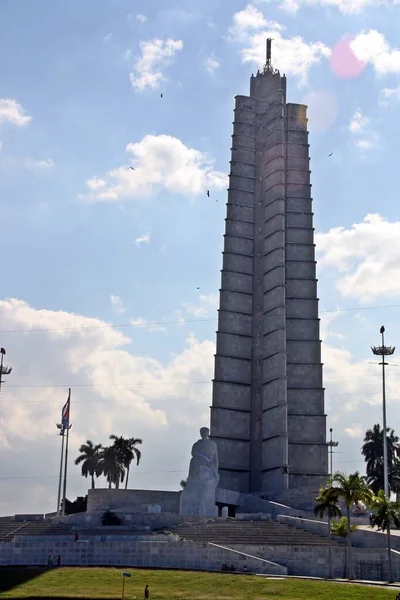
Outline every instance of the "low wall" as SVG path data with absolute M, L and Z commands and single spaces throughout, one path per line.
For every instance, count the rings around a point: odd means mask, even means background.
M 49 555 L 53 557 L 54 562 L 60 554 L 62 565 L 141 567 L 220 571 L 222 564 L 233 564 L 236 571 L 242 571 L 245 564 L 250 572 L 264 574 L 286 574 L 286 568 L 256 556 L 247 555 L 241 551 L 233 550 L 206 543 L 202 544 L 190 542 L 122 542 L 32 542 L 0 543 L 0 565 L 19 565 L 30 566 L 47 565 Z
M 387 541 L 385 533 L 370 529 L 359 529 L 351 534 L 352 546 L 356 548 L 371 548 L 382 549 L 387 547 Z M 278 521 L 285 524 L 322 536 L 328 537 L 328 523 L 324 521 L 320 521 L 302 518 L 298 518 L 285 515 L 278 515 Z M 400 551 L 400 536 L 392 535 L 391 538 L 392 548 Z M 343 543 L 340 537 L 337 541 Z
M 290 546 L 280 545 L 275 547 L 263 545 L 245 545 L 241 546 L 235 545 L 228 545 L 233 549 L 240 549 L 244 552 L 278 563 L 287 567 L 289 575 L 327 578 L 329 574 L 329 553 L 328 546 Z M 355 575 L 357 579 L 383 581 L 388 578 L 387 555 L 386 549 L 358 549 L 354 548 L 352 554 Z M 332 562 L 334 578 L 342 578 L 344 574 L 344 546 L 336 544 L 332 545 Z M 393 568 L 396 581 L 400 580 L 400 556 L 393 555 Z
M 309 517 L 311 513 L 298 509 L 292 508 L 289 506 L 272 501 L 263 499 L 249 494 L 243 494 L 243 504 L 237 516 L 238 516 L 244 513 L 259 513 L 267 515 L 273 520 L 276 520 L 278 515 L 281 514 L 295 516 L 304 516 Z
M 169 530 L 185 522 L 199 522 L 199 517 L 182 516 L 178 514 L 166 513 L 131 513 L 120 511 L 115 511 L 117 515 L 123 519 L 123 526 L 115 528 L 119 530 L 128 529 L 139 531 L 164 529 Z M 90 513 L 80 513 L 63 517 L 54 518 L 54 522 L 67 524 L 72 527 L 72 530 L 87 529 L 98 529 L 101 525 L 101 520 L 102 512 L 94 512 Z
M 161 512 L 174 513 L 179 513 L 180 492 L 149 490 L 100 489 L 88 490 L 87 513 L 103 511 L 107 509 L 141 513 L 147 513 L 149 505 L 157 505 L 161 507 Z

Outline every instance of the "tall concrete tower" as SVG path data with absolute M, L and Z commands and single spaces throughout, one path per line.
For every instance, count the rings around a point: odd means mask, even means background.
M 278 495 L 292 488 L 316 489 L 326 482 L 328 469 L 319 323 L 306 106 L 286 102 L 286 77 L 271 67 L 271 40 L 267 40 L 267 62 L 262 72 L 250 78 L 250 96 L 236 96 L 235 102 L 225 235 L 211 414 L 211 435 L 218 445 L 220 461 L 220 487 L 247 493 L 267 492 Z

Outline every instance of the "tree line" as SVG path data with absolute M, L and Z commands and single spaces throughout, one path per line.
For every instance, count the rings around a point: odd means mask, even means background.
M 371 518 L 371 528 L 376 526 L 383 531 L 390 531 L 391 524 L 400 529 L 400 504 L 397 500 L 400 493 L 400 448 L 399 439 L 391 428 L 386 428 L 388 464 L 388 479 L 390 492 L 396 493 L 396 501 L 392 501 L 384 492 L 383 433 L 380 424 L 375 424 L 372 429 L 368 429 L 365 434 L 361 451 L 366 463 L 366 476 L 361 476 L 358 472 L 348 475 L 338 472 L 334 473 L 325 487 L 321 488 L 319 494 L 315 499 L 314 514 L 320 518 L 328 517 L 329 551 L 329 576 L 332 578 L 331 535 L 341 536 L 345 541 L 345 574 L 350 579 L 354 579 L 352 556 L 351 535 L 358 528 L 351 524 L 351 510 L 353 506 L 361 504 L 373 511 Z M 345 507 L 346 515 L 342 516 L 340 501 Z
M 91 476 L 91 488 L 95 490 L 95 478 L 105 475 L 110 490 L 113 484 L 117 490 L 121 483 L 125 482 L 125 489 L 127 489 L 131 465 L 134 460 L 138 466 L 142 456 L 141 452 L 137 446 L 142 444 L 142 439 L 136 438 L 125 438 L 122 436 L 110 435 L 109 439 L 113 441 L 112 445 L 104 447 L 100 444 L 94 444 L 90 439 L 80 446 L 79 451 L 79 455 L 75 461 L 75 465 L 81 465 L 81 474 L 86 478 Z

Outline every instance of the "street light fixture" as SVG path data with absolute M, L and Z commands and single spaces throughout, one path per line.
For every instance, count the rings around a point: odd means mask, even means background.
M 382 362 L 378 363 L 382 366 L 382 400 L 383 422 L 383 459 L 384 481 L 384 492 L 388 500 L 390 500 L 390 488 L 388 474 L 388 462 L 387 439 L 386 406 L 386 379 L 385 368 L 389 363 L 385 362 L 385 357 L 393 355 L 395 351 L 395 346 L 385 346 L 384 336 L 385 328 L 383 325 L 380 329 L 381 339 L 381 346 L 372 346 L 371 349 L 374 355 L 382 356 Z M 393 583 L 391 552 L 390 525 L 388 521 L 387 528 L 387 534 L 389 578 L 389 583 Z
M 330 441 L 326 443 L 329 449 L 330 459 L 330 476 L 332 479 L 333 475 L 333 448 L 338 446 L 340 442 L 337 442 L 333 441 L 332 436 L 333 429 L 331 427 L 330 430 Z

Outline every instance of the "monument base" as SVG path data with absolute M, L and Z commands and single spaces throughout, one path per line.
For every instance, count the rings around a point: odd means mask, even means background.
M 181 494 L 180 503 L 180 515 L 190 516 L 211 517 L 218 516 L 218 508 L 216 505 L 216 501 L 215 486 L 205 486 L 201 484 L 192 483 L 186 485 Z

